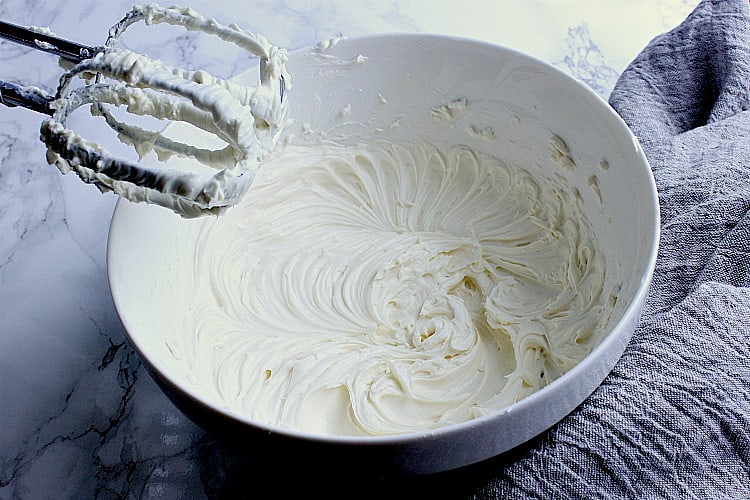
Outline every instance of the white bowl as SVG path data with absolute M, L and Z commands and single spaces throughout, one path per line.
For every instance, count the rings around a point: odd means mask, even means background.
M 608 282 L 623 284 L 604 339 L 581 363 L 543 389 L 501 411 L 474 420 L 429 431 L 383 437 L 322 436 L 281 429 L 249 420 L 214 402 L 195 388 L 167 355 L 164 336 L 173 317 L 185 311 L 170 310 L 171 298 L 158 284 L 166 278 L 174 248 L 189 250 L 195 242 L 187 229 L 194 224 L 158 207 L 118 201 L 110 229 L 107 261 L 112 297 L 127 334 L 157 382 L 180 408 L 204 428 L 255 441 L 260 454 L 285 454 L 285 460 L 308 461 L 323 454 L 341 464 L 383 473 L 425 474 L 459 468 L 500 454 L 542 433 L 578 406 L 605 378 L 622 354 L 636 326 L 653 271 L 659 236 L 658 198 L 649 165 L 637 141 L 619 116 L 596 93 L 552 66 L 515 51 L 482 42 L 441 36 L 397 34 L 343 40 L 325 50 L 326 59 L 307 50 L 291 54 L 288 66 L 295 83 L 289 95 L 294 123 L 288 132 L 294 141 L 321 131 L 342 141 L 372 138 L 391 140 L 426 138 L 434 144 L 462 144 L 544 175 L 561 174 L 581 195 L 583 206 L 606 257 Z M 464 97 L 469 105 L 455 120 L 435 121 L 429 110 Z M 550 156 L 550 137 L 564 138 L 576 167 L 569 172 Z M 494 140 L 469 131 L 492 130 Z

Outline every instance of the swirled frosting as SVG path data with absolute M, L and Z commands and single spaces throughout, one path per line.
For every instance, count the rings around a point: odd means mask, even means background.
M 573 190 L 560 178 L 546 179 L 461 146 L 442 148 L 419 142 L 400 144 L 290 146 L 267 161 L 244 200 L 219 219 L 201 220 L 197 246 L 191 258 L 194 285 L 187 296 L 185 337 L 169 349 L 185 357 L 195 381 L 232 411 L 270 425 L 322 434 L 383 435 L 422 431 L 472 419 L 503 408 L 540 389 L 573 367 L 596 346 L 613 306 L 604 288 L 605 269 L 602 255 Z

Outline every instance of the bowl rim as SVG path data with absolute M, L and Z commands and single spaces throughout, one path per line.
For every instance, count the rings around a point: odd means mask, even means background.
M 553 65 L 536 57 L 509 47 L 473 38 L 427 32 L 413 33 L 389 32 L 343 38 L 342 42 L 378 43 L 387 40 L 418 40 L 426 42 L 433 40 L 478 46 L 521 59 L 561 76 L 579 92 L 582 98 L 592 100 L 629 135 L 635 146 L 636 154 L 642 162 L 640 168 L 647 168 L 648 192 L 644 198 L 655 208 L 650 218 L 654 229 L 646 263 L 637 291 L 617 322 L 608 329 L 602 341 L 578 363 L 560 377 L 532 394 L 504 408 L 470 420 L 433 429 L 395 434 L 372 436 L 336 435 L 308 432 L 276 426 L 253 420 L 223 406 L 216 405 L 196 391 L 183 380 L 173 378 L 169 374 L 158 369 L 159 364 L 155 362 L 131 331 L 132 326 L 123 313 L 116 283 L 109 271 L 114 261 L 112 240 L 120 225 L 121 214 L 131 202 L 119 197 L 112 214 L 107 240 L 106 265 L 110 293 L 119 319 L 129 341 L 142 359 L 188 398 L 225 417 L 265 433 L 283 436 L 296 440 L 320 443 L 366 446 L 389 445 L 401 445 L 419 442 L 425 439 L 463 435 L 467 432 L 512 413 L 521 412 L 540 403 L 562 386 L 590 369 L 597 361 L 602 353 L 609 350 L 618 341 L 630 324 L 637 320 L 648 293 L 653 276 L 660 240 L 660 210 L 657 187 L 647 158 L 637 138 L 617 112 L 598 94 L 589 86 Z M 602 380 L 597 380 L 593 390 L 577 401 L 572 409 L 578 406 L 599 386 L 611 370 L 611 366 Z M 290 56 L 308 53 L 315 46 L 304 46 L 290 51 Z M 559 416 L 556 422 L 566 417 L 570 411 Z M 551 426 L 540 431 L 537 435 L 547 431 Z M 614 366 L 623 353 L 619 353 Z

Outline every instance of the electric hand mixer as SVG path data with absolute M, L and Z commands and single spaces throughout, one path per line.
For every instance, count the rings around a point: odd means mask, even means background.
M 147 202 L 170 208 L 184 217 L 217 214 L 237 203 L 249 188 L 261 161 L 271 150 L 285 122 L 288 108 L 285 92 L 289 78 L 285 66 L 288 54 L 264 38 L 233 25 L 226 26 L 186 8 L 165 8 L 152 4 L 136 6 L 111 28 L 105 46 L 89 47 L 58 38 L 45 30 L 25 28 L 0 21 L 0 37 L 57 55 L 74 65 L 61 76 L 56 93 L 52 96 L 35 87 L 23 87 L 0 80 L 0 102 L 8 106 L 21 106 L 50 116 L 41 124 L 41 139 L 47 147 L 47 160 L 65 173 L 73 169 L 83 181 L 96 185 L 101 191 L 112 191 L 132 201 Z M 166 23 L 213 35 L 232 43 L 260 58 L 260 83 L 254 87 L 215 77 L 206 72 L 181 69 L 116 46 L 118 39 L 128 27 L 140 20 L 147 24 Z M 172 155 L 193 158 L 210 169 L 207 173 L 182 170 L 178 168 L 153 167 L 115 156 L 99 145 L 80 136 L 66 127 L 67 118 L 76 108 L 89 104 L 92 114 L 102 116 L 122 141 L 135 147 L 141 157 L 153 150 L 161 160 Z M 111 105 L 124 107 L 129 113 L 188 123 L 222 139 L 228 145 L 220 149 L 212 150 L 181 143 L 156 132 L 121 122 L 111 112 Z M 78 76 L 86 83 L 76 87 L 71 84 Z

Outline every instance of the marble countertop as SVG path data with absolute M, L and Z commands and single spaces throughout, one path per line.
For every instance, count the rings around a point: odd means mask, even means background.
M 0 437 L 0 498 L 244 497 L 262 484 L 272 485 L 280 491 L 296 487 L 280 480 L 284 475 L 254 474 L 238 449 L 201 431 L 177 410 L 149 377 L 125 336 L 110 297 L 105 259 L 107 233 L 116 198 L 46 165 L 43 146 L 38 139 L 41 117 L 29 111 L 0 106 Z M 585 82 L 606 99 L 619 74 L 652 37 L 678 24 L 698 2 L 694 0 L 473 0 L 455 1 L 398 0 L 308 1 L 297 0 L 194 0 L 189 4 L 202 13 L 265 35 L 273 42 L 290 50 L 311 45 L 326 38 L 385 32 L 432 32 L 479 39 L 511 47 L 545 60 Z M 125 1 L 1 0 L 0 19 L 17 24 L 47 26 L 59 36 L 94 45 L 104 41 L 108 27 L 133 5 Z M 129 47 L 176 63 L 199 60 L 210 70 L 226 76 L 242 69 L 247 60 L 219 55 L 199 37 L 176 28 L 156 28 L 146 38 L 128 37 Z M 0 79 L 54 90 L 61 71 L 51 56 L 0 41 Z M 450 483 L 464 494 L 480 496 L 492 479 L 492 464 L 479 473 L 465 472 L 450 477 Z M 444 487 L 446 479 L 426 478 L 417 485 L 421 492 Z M 86 138 L 95 131 L 85 127 L 77 131 Z M 313 482 L 307 482 L 304 491 L 314 492 Z M 323 480 L 327 493 L 335 486 Z

